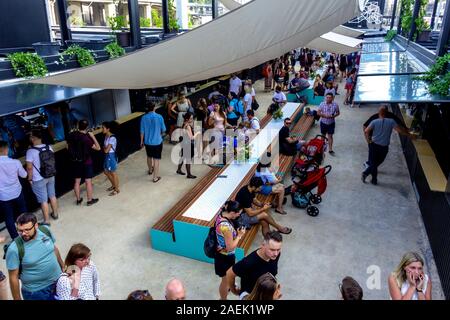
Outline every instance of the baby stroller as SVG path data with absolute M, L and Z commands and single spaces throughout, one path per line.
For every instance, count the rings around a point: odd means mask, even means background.
M 292 176 L 293 185 L 291 187 L 291 192 L 292 204 L 296 207 L 303 209 L 306 209 L 308 215 L 315 217 L 319 214 L 319 209 L 312 204 L 316 205 L 322 202 L 322 198 L 321 196 L 326 191 L 327 183 L 326 176 L 331 171 L 332 167 L 328 165 L 322 168 L 317 165 L 309 166 L 310 171 L 303 169 L 299 171 L 297 175 Z M 314 195 L 312 191 L 317 187 L 317 193 Z
M 314 165 L 315 166 L 320 166 L 323 162 L 328 145 L 328 140 L 325 136 L 321 135 L 317 135 L 316 137 L 310 140 L 301 147 L 300 154 L 293 167 L 291 173 L 293 177 L 299 174 L 301 171 L 306 169 L 308 171 L 315 169 Z

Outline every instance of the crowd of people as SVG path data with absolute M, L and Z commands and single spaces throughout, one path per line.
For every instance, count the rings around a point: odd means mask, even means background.
M 82 243 L 73 244 L 63 261 L 50 228 L 50 218 L 58 219 L 59 213 L 55 190 L 56 165 L 52 147 L 43 143 L 42 131 L 32 130 L 30 137 L 32 147 L 27 150 L 25 170 L 19 160 L 12 159 L 8 142 L 0 141 L 0 209 L 5 213 L 7 229 L 13 241 L 7 246 L 6 261 L 12 297 L 17 300 L 96 300 L 101 296 L 99 273 L 91 257 L 91 250 Z M 230 292 L 245 300 L 276 300 L 282 298 L 281 283 L 276 279 L 283 241 L 283 234 L 289 235 L 292 229 L 277 222 L 270 212 L 271 207 L 279 215 L 285 215 L 285 186 L 271 169 L 271 163 L 260 163 L 249 183 L 241 188 L 234 199 L 226 202 L 215 219 L 217 245 L 214 261 L 215 274 L 220 277 L 219 292 L 220 299 L 227 299 Z M 191 179 L 197 178 L 192 172 L 192 160 L 196 152 L 195 140 L 209 129 L 213 131 L 210 143 L 215 142 L 217 147 L 206 150 L 212 158 L 226 141 L 226 130 L 231 129 L 248 144 L 247 129 L 258 133 L 261 127 L 255 112 L 259 106 L 251 79 L 243 81 L 233 74 L 230 78 L 228 87 L 219 86 L 207 97 L 200 99 L 195 106 L 182 92 L 175 99 L 170 96 L 159 110 L 152 102 L 140 123 L 140 143 L 147 156 L 148 173 L 155 184 L 161 180 L 160 169 L 164 139 L 167 132 L 170 143 L 182 145 L 176 173 Z M 297 94 L 300 100 L 306 105 L 301 95 L 303 90 L 312 87 L 315 95 L 325 97 L 315 114 L 320 121 L 320 132 L 328 138 L 329 153 L 334 156 L 333 137 L 335 130 L 335 120 L 340 114 L 339 105 L 333 100 L 338 93 L 340 81 L 345 81 L 345 104 L 351 104 L 359 59 L 359 55 L 343 55 L 323 54 L 307 49 L 299 49 L 264 65 L 265 91 L 273 91 L 272 104 L 266 112 L 273 114 L 287 102 L 286 92 Z M 83 178 L 86 184 L 88 207 L 100 201 L 94 198 L 92 180 L 94 176 L 92 154 L 96 152 L 104 152 L 104 173 L 111 185 L 107 190 L 112 197 L 120 193 L 117 151 L 120 142 L 117 137 L 118 125 L 115 121 L 102 123 L 102 131 L 105 137 L 102 145 L 97 141 L 86 120 L 79 120 L 75 131 L 69 133 L 66 138 L 73 167 L 75 197 L 77 206 L 82 204 L 80 185 Z M 431 300 L 431 278 L 424 273 L 424 259 L 416 252 L 406 254 L 388 281 L 391 299 Z M 377 168 L 386 158 L 392 129 L 406 135 L 410 135 L 384 107 L 363 126 L 369 146 L 369 158 L 362 176 L 363 182 L 371 174 L 373 184 L 377 184 Z M 236 263 L 235 251 L 246 230 L 257 224 L 261 225 L 264 240 L 260 247 Z M 291 119 L 285 117 L 284 125 L 279 134 L 280 153 L 291 156 L 298 153 L 304 141 L 290 135 Z M 43 213 L 44 221 L 38 222 L 34 214 L 28 212 L 19 178 L 27 178 Z M 357 281 L 346 276 L 338 287 L 343 300 L 361 300 L 364 292 Z M 165 298 L 170 301 L 187 299 L 185 285 L 178 279 L 171 279 L 165 289 Z M 127 300 L 153 300 L 147 289 L 132 291 Z M 6 276 L 0 273 L 0 298 L 6 299 L 5 286 Z M 272 202 L 263 203 L 255 198 L 257 194 L 274 195 Z M 201 122 L 202 131 L 195 130 L 194 121 Z M 324 65 L 323 74 L 315 73 Z M 314 83 L 311 87 L 309 80 L 312 74 Z M 240 286 L 235 282 L 240 277 Z

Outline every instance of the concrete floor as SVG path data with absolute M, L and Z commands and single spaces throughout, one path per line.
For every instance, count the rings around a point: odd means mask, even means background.
M 444 299 L 428 240 L 424 228 L 397 135 L 393 136 L 390 153 L 380 169 L 379 185 L 363 184 L 360 179 L 363 163 L 367 157 L 367 148 L 361 129 L 362 123 L 376 110 L 376 106 L 350 109 L 342 104 L 343 97 L 338 95 L 337 100 L 341 108 L 341 115 L 338 119 L 335 145 L 336 157 L 327 156 L 325 162 L 334 167 L 328 178 L 328 188 L 320 205 L 320 215 L 314 218 L 307 216 L 305 211 L 294 208 L 288 201 L 286 216 L 274 215 L 281 223 L 293 228 L 292 234 L 285 237 L 278 277 L 282 285 L 283 299 L 339 299 L 338 283 L 344 276 L 351 275 L 363 286 L 365 299 L 389 299 L 387 276 L 396 267 L 405 251 L 416 250 L 425 255 L 427 262 L 426 271 L 433 278 L 433 299 Z M 176 165 L 170 162 L 171 145 L 164 144 L 161 182 L 154 184 L 146 173 L 145 152 L 141 151 L 132 155 L 118 167 L 121 181 L 121 193 L 115 197 L 108 197 L 105 189 L 109 186 L 104 175 L 94 178 L 95 194 L 101 201 L 93 207 L 77 207 L 72 192 L 60 198 L 60 219 L 51 224 L 63 257 L 73 243 L 82 242 L 92 249 L 92 259 L 99 269 L 103 299 L 125 299 L 128 293 L 136 289 L 148 289 L 155 299 L 164 299 L 164 286 L 171 277 L 178 277 L 186 283 L 188 299 L 218 299 L 218 289 L 219 279 L 215 276 L 213 265 L 153 250 L 150 244 L 149 230 L 155 222 L 196 183 L 175 174 Z M 261 117 L 270 103 L 271 95 L 262 93 L 263 82 L 257 82 L 256 87 L 261 108 L 257 111 Z M 193 173 L 200 178 L 210 169 L 206 165 L 194 166 Z M 258 236 L 253 246 L 257 248 L 263 237 Z M 0 264 L 0 270 L 7 272 L 4 260 Z M 319 132 L 316 124 L 309 137 Z M 7 235 L 5 230 L 0 235 Z

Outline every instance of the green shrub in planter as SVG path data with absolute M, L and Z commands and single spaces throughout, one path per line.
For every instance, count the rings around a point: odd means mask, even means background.
M 41 77 L 45 76 L 48 72 L 48 70 L 42 58 L 34 53 L 27 53 L 20 52 L 11 54 L 7 55 L 7 57 L 11 62 L 14 71 L 17 77 L 23 77 L 27 78 L 36 77 Z
M 429 71 L 422 76 L 416 77 L 416 79 L 422 80 L 429 83 L 428 89 L 431 94 L 437 94 L 442 96 L 446 96 L 450 95 L 450 74 L 449 70 L 450 62 L 450 54 L 447 54 L 442 57 L 437 58 L 435 64 L 431 67 Z
M 393 40 L 397 33 L 395 30 L 390 30 L 385 37 L 385 40 L 390 42 L 391 41 Z
M 284 115 L 282 109 L 280 108 L 273 114 L 273 118 L 277 120 L 282 119 Z
M 117 42 L 113 42 L 104 47 L 106 48 L 105 49 L 109 55 L 111 59 L 119 57 L 125 54 L 125 49 L 120 46 L 119 46 Z
M 72 45 L 67 49 L 61 53 L 60 58 L 61 63 L 65 64 L 66 60 L 65 61 L 65 56 L 66 56 L 70 59 L 76 57 L 77 60 L 81 67 L 92 65 L 96 63 L 94 56 L 96 55 L 91 52 L 91 51 L 81 47 L 77 45 Z

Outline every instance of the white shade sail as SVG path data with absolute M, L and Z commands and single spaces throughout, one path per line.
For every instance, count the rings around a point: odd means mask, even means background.
M 339 34 L 333 32 L 329 32 L 315 39 L 309 43 L 306 47 L 309 48 L 318 50 L 328 52 L 339 54 L 347 54 L 361 50 L 360 49 L 360 44 L 364 41 Z
M 136 89 L 165 87 L 190 82 L 199 81 L 254 67 L 296 48 L 306 45 L 314 39 L 333 29 L 337 26 L 360 14 L 358 0 L 254 0 L 198 28 L 150 47 L 141 49 L 119 58 L 76 70 L 30 81 L 35 83 L 54 84 L 69 86 L 111 89 Z
M 340 25 L 333 30 L 334 33 L 337 33 L 348 37 L 352 37 L 355 38 L 360 36 L 364 34 L 364 31 L 362 31 L 344 26 L 342 25 Z
M 233 0 L 220 0 L 220 1 L 226 9 L 231 10 L 229 11 L 234 10 L 240 7 L 241 5 L 241 4 Z

